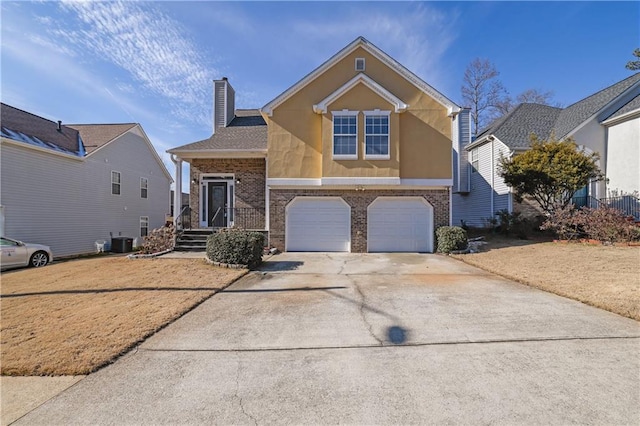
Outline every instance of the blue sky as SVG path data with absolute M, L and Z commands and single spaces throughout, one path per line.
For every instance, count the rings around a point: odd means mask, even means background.
M 173 167 L 165 150 L 211 136 L 212 80 L 227 76 L 237 92 L 236 108 L 260 108 L 361 34 L 451 99 L 460 103 L 460 88 L 465 67 L 475 57 L 487 58 L 497 66 L 502 81 L 513 97 L 529 88 L 554 91 L 554 101 L 566 106 L 632 74 L 624 68 L 634 48 L 640 47 L 640 2 L 207 2 L 1 2 L 1 101 L 47 118 L 72 123 L 140 122 L 173 175 Z

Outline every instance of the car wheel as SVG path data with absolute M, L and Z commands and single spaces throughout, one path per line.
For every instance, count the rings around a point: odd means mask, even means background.
M 44 266 L 48 263 L 49 259 L 48 254 L 44 252 L 40 251 L 38 251 L 31 256 L 30 260 L 29 265 L 33 267 L 40 267 Z

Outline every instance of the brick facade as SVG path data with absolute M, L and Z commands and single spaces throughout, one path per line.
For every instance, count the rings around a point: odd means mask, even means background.
M 244 210 L 238 210 L 235 219 L 236 225 L 247 229 L 265 229 L 265 178 L 266 172 L 265 159 L 193 159 L 190 163 L 190 192 L 191 222 L 195 227 L 199 227 L 200 197 L 198 182 L 201 174 L 233 174 L 235 179 L 241 181 L 235 184 L 235 208 Z
M 271 189 L 270 194 L 270 226 L 269 235 L 270 245 L 284 252 L 285 246 L 285 207 L 297 196 L 322 196 L 341 197 L 351 208 L 351 252 L 361 253 L 367 251 L 367 208 L 378 196 L 418 196 L 423 197 L 433 206 L 434 222 L 434 230 L 441 226 L 448 226 L 450 221 L 449 214 L 449 190 L 445 189 L 437 190 L 372 190 L 360 191 L 305 189 Z

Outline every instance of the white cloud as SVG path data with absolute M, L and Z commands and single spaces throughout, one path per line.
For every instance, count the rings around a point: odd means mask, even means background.
M 184 119 L 203 125 L 210 124 L 210 118 L 202 109 L 202 100 L 210 97 L 210 88 L 209 84 L 216 72 L 215 68 L 202 56 L 194 42 L 188 39 L 179 23 L 156 9 L 149 3 L 125 2 L 65 2 L 60 5 L 64 10 L 75 14 L 81 23 L 76 30 L 70 30 L 69 26 L 53 28 L 51 32 L 54 36 L 66 42 L 68 47 L 74 49 L 79 56 L 89 52 L 94 56 L 115 65 L 129 74 L 132 79 L 154 95 L 166 100 L 172 113 L 179 119 Z

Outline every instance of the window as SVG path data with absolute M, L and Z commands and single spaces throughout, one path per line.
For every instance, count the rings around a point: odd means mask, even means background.
M 390 159 L 389 148 L 389 112 L 376 110 L 377 111 L 365 111 L 365 158 L 374 159 Z
M 121 176 L 120 172 L 115 171 L 111 171 L 111 191 L 112 195 L 120 195 L 121 193 Z
M 475 148 L 471 150 L 471 173 L 475 173 L 477 172 L 479 167 L 478 154 L 478 150 L 479 149 Z
M 140 219 L 140 235 L 143 237 L 148 235 L 148 232 L 149 220 L 148 216 L 141 216 Z
M 142 177 L 140 180 L 140 196 L 145 199 L 148 198 L 148 179 Z
M 350 111 L 344 110 L 340 112 L 333 112 L 333 158 L 338 159 L 357 159 L 357 111 Z
M 358 71 L 364 71 L 365 69 L 365 58 L 356 58 L 355 61 L 355 70 Z

